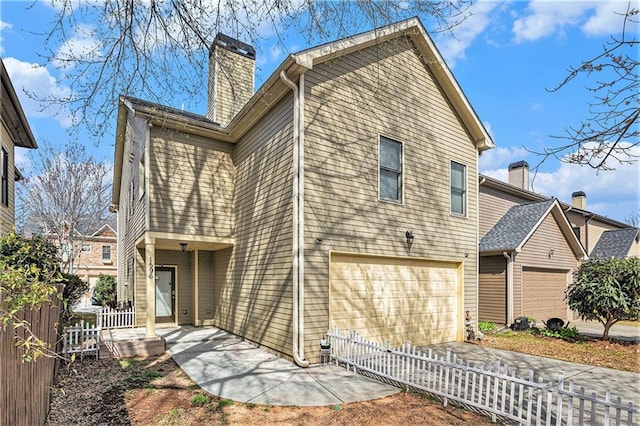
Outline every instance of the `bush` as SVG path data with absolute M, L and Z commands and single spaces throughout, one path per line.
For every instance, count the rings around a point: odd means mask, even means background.
M 20 318 L 20 313 L 29 309 L 40 309 L 44 303 L 53 301 L 53 297 L 61 297 L 57 290 L 56 284 L 61 281 L 57 252 L 54 246 L 44 239 L 37 237 L 28 239 L 14 232 L 0 237 L 0 301 L 0 329 L 6 331 L 8 326 L 12 327 L 17 346 L 22 348 L 24 361 L 34 361 L 40 356 L 56 356 L 48 350 L 48 344 L 32 333 L 31 326 L 28 320 Z
M 102 306 L 108 306 L 115 309 L 117 302 L 117 296 L 116 279 L 110 275 L 100 274 L 97 281 L 96 286 L 96 292 L 95 290 L 96 297 Z
M 478 324 L 478 329 L 483 332 L 491 332 L 495 330 L 497 328 L 495 323 L 487 321 L 479 321 Z
M 546 327 L 538 330 L 539 335 L 546 337 L 550 337 L 570 341 L 575 341 L 579 336 L 579 332 L 576 327 L 566 328 L 561 328 L 557 330 L 553 330 Z
M 65 285 L 63 292 L 63 304 L 62 317 L 61 319 L 64 324 L 71 316 L 72 310 L 88 289 L 88 284 L 75 274 L 62 273 L 62 281 Z

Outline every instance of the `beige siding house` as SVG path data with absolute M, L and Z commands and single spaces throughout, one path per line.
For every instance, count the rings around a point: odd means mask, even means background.
M 564 302 L 564 292 L 572 280 L 572 273 L 582 260 L 586 260 L 589 246 L 591 256 L 621 257 L 633 254 L 638 241 L 638 230 L 621 223 L 593 213 L 586 210 L 586 195 L 582 192 L 575 192 L 569 204 L 529 191 L 528 164 L 522 161 L 509 165 L 509 184 L 486 176 L 479 176 L 479 234 L 480 238 L 479 287 L 479 319 L 509 325 L 519 316 L 527 316 L 539 322 L 554 317 L 571 320 L 573 315 Z
M 254 51 L 252 47 L 219 34 L 210 53 L 209 111 L 205 117 L 129 97 L 120 98 L 112 207 L 118 212 L 119 297 L 137 305 L 137 324 L 154 336 L 157 323 L 214 325 L 292 357 L 299 365 L 317 361 L 319 341 L 330 326 L 355 329 L 371 339 L 421 343 L 463 340 L 465 310 L 477 317 L 477 257 L 478 153 L 494 145 L 418 19 L 410 20 L 290 55 L 255 94 L 252 90 Z M 245 97 L 230 103 L 228 85 L 233 85 L 235 95 Z M 234 73 L 220 72 L 228 66 Z
M 1 123 L 0 134 L 0 234 L 5 234 L 13 230 L 15 222 L 15 183 L 22 177 L 15 166 L 15 147 L 20 147 L 33 149 L 37 148 L 36 142 L 10 79 L 1 58 L 0 59 L 0 119 Z

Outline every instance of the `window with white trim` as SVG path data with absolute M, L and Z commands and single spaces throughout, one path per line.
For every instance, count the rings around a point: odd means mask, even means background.
M 467 211 L 467 186 L 466 165 L 453 161 L 451 161 L 451 213 L 459 215 L 466 215 Z
M 1 185 L 0 190 L 1 194 L 0 198 L 0 202 L 3 206 L 8 207 L 9 203 L 9 155 L 7 150 L 3 146 L 1 149 L 0 163 L 1 175 Z
M 111 260 L 111 246 L 105 245 L 106 246 L 102 246 L 102 258 L 103 262 L 110 262 Z
M 379 199 L 381 200 L 402 203 L 403 161 L 403 148 L 402 143 L 380 135 L 379 142 Z

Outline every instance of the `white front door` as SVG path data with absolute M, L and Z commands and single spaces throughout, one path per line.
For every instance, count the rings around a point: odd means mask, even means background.
M 156 314 L 156 322 L 170 321 L 174 321 L 174 312 L 175 290 L 174 280 L 175 276 L 175 268 L 156 268 L 156 290 L 155 294 L 156 300 L 155 304 Z

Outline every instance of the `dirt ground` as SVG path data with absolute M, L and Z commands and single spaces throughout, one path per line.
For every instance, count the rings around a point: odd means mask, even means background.
M 449 406 L 445 408 L 442 403 L 427 396 L 405 391 L 383 399 L 335 406 L 315 407 L 279 407 L 248 404 L 219 399 L 204 392 L 166 355 L 143 360 L 78 360 L 60 372 L 57 386 L 52 391 L 52 403 L 47 425 L 176 425 L 231 424 L 380 425 L 399 424 L 447 425 L 490 424 L 488 419 L 465 410 Z M 640 345 L 600 341 L 566 342 L 558 339 L 546 338 L 529 333 L 519 333 L 511 335 L 488 335 L 478 344 L 509 350 L 628 371 L 640 372 Z
M 214 397 L 205 393 L 185 374 L 169 356 L 141 360 L 101 360 L 87 359 L 73 364 L 61 372 L 58 385 L 54 390 L 48 425 L 190 425 L 213 424 L 245 424 L 366 425 L 410 424 L 433 425 L 473 425 L 491 424 L 487 419 L 470 412 L 450 406 L 445 408 L 441 403 L 423 395 L 407 392 L 376 400 L 337 406 L 313 407 L 278 407 L 239 403 Z

